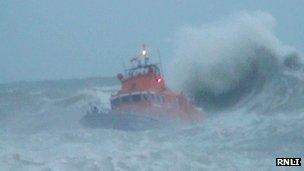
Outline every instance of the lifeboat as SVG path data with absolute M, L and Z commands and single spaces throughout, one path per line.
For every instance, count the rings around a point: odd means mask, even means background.
M 137 64 L 135 67 L 125 70 L 124 74 L 118 74 L 117 77 L 121 84 L 121 88 L 117 93 L 112 95 L 110 99 L 111 109 L 107 111 L 101 110 L 97 105 L 92 105 L 85 116 L 83 117 L 81 121 L 85 126 L 94 127 L 98 127 L 114 129 L 133 130 L 142 130 L 154 128 L 160 128 L 180 124 L 186 124 L 200 122 L 202 119 L 203 114 L 202 110 L 194 106 L 186 97 L 183 93 L 175 93 L 167 87 L 159 66 L 162 63 L 150 63 L 148 53 L 144 44 L 141 53 L 130 61 Z

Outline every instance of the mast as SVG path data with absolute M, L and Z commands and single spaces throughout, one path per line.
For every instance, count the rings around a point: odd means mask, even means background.
M 164 77 L 164 73 L 162 64 L 162 60 L 161 56 L 160 51 L 158 48 L 157 51 L 159 59 L 161 72 L 161 76 Z

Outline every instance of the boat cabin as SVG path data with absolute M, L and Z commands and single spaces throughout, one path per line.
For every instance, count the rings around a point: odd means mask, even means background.
M 165 97 L 162 95 L 156 94 L 152 92 L 134 92 L 136 93 L 128 94 L 124 94 L 117 96 L 113 96 L 111 99 L 111 108 L 114 109 L 118 109 L 122 106 L 126 105 L 135 104 L 147 105 L 156 104 L 164 104 L 165 100 Z
M 164 92 L 167 89 L 159 67 L 157 63 L 150 64 L 149 59 L 144 45 L 143 49 L 140 55 L 130 61 L 133 62 L 137 62 L 137 66 L 127 70 L 126 69 L 124 74 L 118 74 L 117 77 L 121 82 L 121 88 L 116 95 L 111 96 L 111 105 L 112 109 L 116 109 L 129 104 L 134 105 L 141 103 L 142 106 L 154 104 L 164 104 L 165 100 L 165 96 L 160 92 Z
M 157 64 L 151 64 L 147 65 L 140 65 L 134 68 L 127 70 L 125 75 L 125 79 L 131 78 L 134 77 L 143 75 L 154 74 L 158 76 L 161 76 L 161 73 L 159 67 L 158 68 Z

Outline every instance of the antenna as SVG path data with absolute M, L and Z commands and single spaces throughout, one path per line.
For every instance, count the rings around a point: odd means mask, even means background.
M 163 77 L 164 77 L 164 73 L 162 64 L 162 60 L 160 52 L 160 51 L 157 47 L 157 52 L 159 59 L 160 65 L 162 76 Z

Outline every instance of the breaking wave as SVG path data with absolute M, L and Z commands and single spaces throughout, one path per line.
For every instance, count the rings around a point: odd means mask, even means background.
M 223 20 L 204 26 L 196 28 L 188 27 L 182 29 L 176 34 L 177 39 L 175 55 L 175 59 L 170 67 L 169 76 L 172 85 L 177 89 L 184 91 L 195 98 L 197 103 L 207 110 L 213 110 L 224 109 L 228 107 L 245 107 L 263 112 L 269 112 L 275 110 L 291 109 L 295 110 L 303 106 L 295 106 L 296 100 L 303 101 L 303 70 L 302 55 L 293 48 L 282 44 L 273 32 L 276 23 L 275 19 L 269 14 L 260 12 L 252 13 L 247 13 L 243 12 L 229 17 L 229 19 Z

